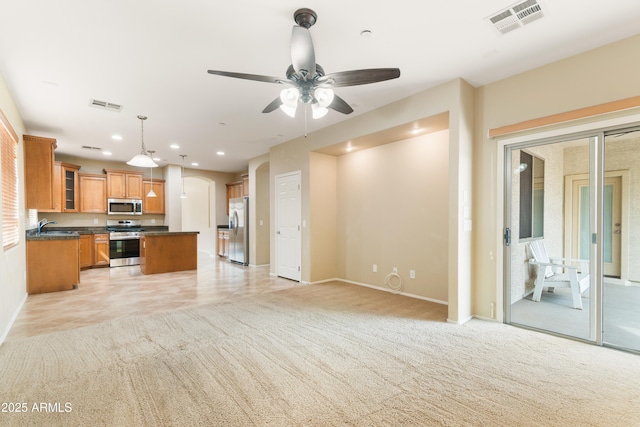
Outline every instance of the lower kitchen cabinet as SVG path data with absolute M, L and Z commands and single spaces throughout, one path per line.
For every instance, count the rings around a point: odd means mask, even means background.
M 221 257 L 227 257 L 228 255 L 229 237 L 229 230 L 218 230 L 218 255 Z
M 109 266 L 110 262 L 110 247 L 109 236 L 108 232 L 103 234 L 96 234 L 93 236 L 94 240 L 94 248 L 93 255 L 94 253 L 93 266 Z
M 66 290 L 70 290 L 80 282 L 79 239 L 26 240 L 27 277 L 27 293 L 34 294 Z
M 89 234 L 80 235 L 79 242 L 79 256 L 80 268 L 88 268 L 94 265 L 93 253 L 93 235 Z

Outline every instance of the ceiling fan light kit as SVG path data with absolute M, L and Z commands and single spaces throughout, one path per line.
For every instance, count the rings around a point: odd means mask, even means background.
M 353 112 L 352 107 L 345 101 L 334 93 L 333 88 L 369 84 L 394 79 L 400 77 L 400 70 L 396 68 L 385 68 L 354 70 L 332 73 L 325 75 L 324 69 L 315 61 L 315 52 L 309 28 L 317 22 L 317 15 L 313 10 L 306 8 L 295 10 L 293 17 L 296 24 L 292 27 L 291 44 L 291 57 L 292 63 L 287 69 L 285 78 L 215 70 L 207 70 L 210 74 L 241 79 L 286 85 L 288 87 L 280 92 L 280 96 L 267 105 L 262 112 L 267 113 L 280 109 L 291 117 L 295 117 L 298 104 L 311 104 L 313 119 L 321 118 L 331 109 L 344 114 L 349 114 Z

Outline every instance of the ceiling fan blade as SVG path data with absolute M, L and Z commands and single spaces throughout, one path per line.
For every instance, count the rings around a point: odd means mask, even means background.
M 314 76 L 316 72 L 316 67 L 315 54 L 313 44 L 309 30 L 306 28 L 298 26 L 293 26 L 291 41 L 291 56 L 293 68 L 300 77 L 304 78 L 304 76 L 308 74 L 310 78 Z
M 232 72 L 213 70 L 208 70 L 209 74 L 217 75 L 236 78 L 241 79 L 258 81 L 270 83 L 278 83 L 280 84 L 289 82 L 287 80 L 277 77 L 258 75 Z
M 332 103 L 327 107 L 329 108 L 344 114 L 349 114 L 353 112 L 353 109 L 341 98 L 334 94 L 333 100 Z
M 373 83 L 398 78 L 400 75 L 400 70 L 397 68 L 381 68 L 377 69 L 371 69 L 355 70 L 332 73 L 321 77 L 317 80 L 321 85 L 326 84 L 332 87 L 341 87 L 361 85 Z
M 275 99 L 263 109 L 262 113 L 269 113 L 279 108 L 283 103 L 280 97 L 279 97 Z

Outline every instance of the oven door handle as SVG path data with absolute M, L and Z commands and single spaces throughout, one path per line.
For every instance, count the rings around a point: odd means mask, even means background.
M 132 236 L 129 236 L 125 237 L 110 237 L 110 241 L 128 240 L 139 240 L 140 238 L 141 237 Z

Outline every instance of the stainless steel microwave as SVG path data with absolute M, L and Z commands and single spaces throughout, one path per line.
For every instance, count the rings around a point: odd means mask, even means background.
M 107 213 L 110 215 L 142 215 L 142 200 L 136 199 L 108 199 L 107 208 L 108 208 Z

